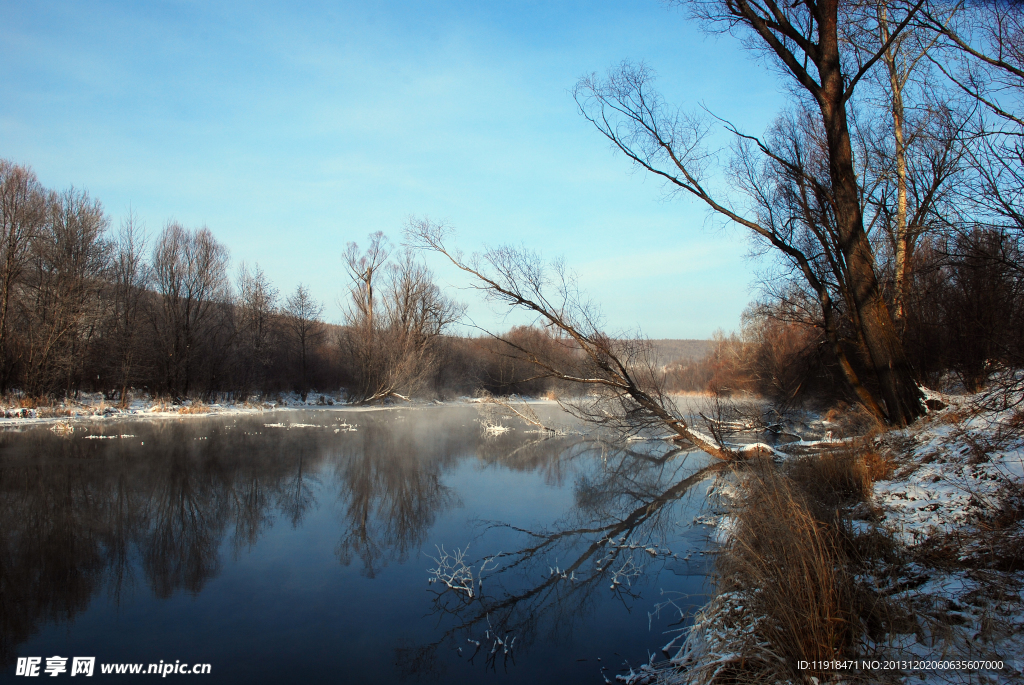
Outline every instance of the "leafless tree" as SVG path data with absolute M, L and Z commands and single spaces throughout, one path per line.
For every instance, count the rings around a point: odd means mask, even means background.
M 927 8 L 925 25 L 937 36 L 941 50 L 931 61 L 952 86 L 979 110 L 973 121 L 974 145 L 969 148 L 970 175 L 960 189 L 958 221 L 952 226 L 960 234 L 944 242 L 950 268 L 954 308 L 957 301 L 971 308 L 955 315 L 954 330 L 959 333 L 954 341 L 955 365 L 968 386 L 980 386 L 997 365 L 1019 368 L 1024 364 L 1024 344 L 1016 321 L 1020 316 L 1015 297 L 1006 298 L 1004 293 L 1024 288 L 1024 142 L 1024 11 L 1017 3 L 960 3 L 961 10 L 956 21 L 946 21 L 937 8 Z M 1019 374 L 1009 373 L 992 389 L 999 404 L 1019 395 L 1024 383 Z M 987 329 L 972 329 L 966 322 L 979 322 L 992 315 L 984 311 L 1001 300 L 997 317 Z M 969 354 L 987 351 L 983 359 L 969 360 Z M 1012 335 L 1003 334 L 1004 327 L 1009 321 Z
M 304 402 L 309 390 L 308 374 L 311 352 L 323 339 L 325 332 L 322 320 L 323 306 L 312 297 L 307 289 L 300 283 L 297 287 L 295 293 L 287 298 L 284 310 L 284 328 L 291 341 L 293 348 L 298 350 L 300 375 L 299 391 Z
M 652 86 L 653 76 L 646 67 L 625 62 L 604 80 L 592 75 L 580 79 L 573 93 L 583 115 L 635 164 L 665 180 L 670 188 L 695 196 L 718 215 L 750 230 L 792 265 L 818 296 L 824 319 L 835 318 L 834 296 L 811 264 L 820 250 L 842 277 L 832 284 L 839 288 L 871 383 L 862 383 L 849 362 L 842 367 L 870 410 L 896 424 L 905 424 L 923 412 L 920 394 L 876 275 L 875 255 L 865 227 L 849 117 L 850 102 L 859 83 L 915 18 L 924 0 L 914 4 L 890 3 L 888 13 L 889 38 L 871 55 L 859 61 L 845 49 L 839 34 L 841 3 L 837 0 L 791 4 L 765 0 L 694 0 L 684 3 L 709 30 L 735 33 L 791 80 L 796 103 L 809 103 L 794 116 L 807 119 L 806 125 L 820 142 L 822 177 L 805 179 L 806 169 L 767 142 L 747 137 L 758 153 L 787 169 L 788 174 L 821 195 L 814 202 L 824 212 L 809 216 L 779 217 L 769 226 L 709 186 L 708 172 L 715 162 L 704 141 L 711 125 L 706 118 L 686 115 L 667 106 Z M 813 253 L 794 241 L 793 230 L 778 230 L 794 221 L 806 222 L 806 234 L 815 239 Z M 825 324 L 836 351 L 841 353 L 838 326 Z
M 426 383 L 438 369 L 444 336 L 450 327 L 462 317 L 466 307 L 446 295 L 434 281 L 433 274 L 411 250 L 403 249 L 387 267 L 383 300 L 384 330 L 388 341 L 385 346 L 389 359 L 391 383 L 397 389 L 404 388 L 410 392 Z
M 113 342 L 116 349 L 119 376 L 120 402 L 122 408 L 128 406 L 128 389 L 134 377 L 139 333 L 142 320 L 144 296 L 151 277 L 150 269 L 143 256 L 146 249 L 146 239 L 136 214 L 131 211 L 121 223 L 110 270 L 111 300 L 112 309 L 110 313 Z
M 265 382 L 267 369 L 271 363 L 275 342 L 274 318 L 276 314 L 278 291 L 271 284 L 257 264 L 251 271 L 244 262 L 240 265 L 237 283 L 238 290 L 237 313 L 237 326 L 243 358 L 243 385 L 261 387 Z
M 532 364 L 539 374 L 587 387 L 588 393 L 575 400 L 563 401 L 563 406 L 572 413 L 586 420 L 632 432 L 656 426 L 669 429 L 676 437 L 719 459 L 728 460 L 736 455 L 690 426 L 663 390 L 662 375 L 657 372 L 649 343 L 642 339 L 609 336 L 602 331 L 598 312 L 579 290 L 573 277 L 559 261 L 551 268 L 535 253 L 508 247 L 495 248 L 468 258 L 446 244 L 452 232 L 448 227 L 423 220 L 410 222 L 405 235 L 412 246 L 441 254 L 473 278 L 473 286 L 493 301 L 534 314 L 543 325 L 557 331 L 564 345 L 572 349 L 574 363 L 568 365 L 556 364 L 541 350 L 496 335 L 522 359 Z
M 348 274 L 352 282 L 350 290 L 351 299 L 346 315 L 346 320 L 349 325 L 372 332 L 376 324 L 374 312 L 378 297 L 376 290 L 379 286 L 380 273 L 383 269 L 391 253 L 391 248 L 383 232 L 377 231 L 369 236 L 370 243 L 365 252 L 360 252 L 357 242 L 350 242 L 343 257 Z
M 152 261 L 154 281 L 160 300 L 154 319 L 157 337 L 163 344 L 162 364 L 164 373 L 163 383 L 166 390 L 187 396 L 193 387 L 199 349 L 212 333 L 211 326 L 217 303 L 227 300 L 227 249 L 217 242 L 207 227 L 190 230 L 173 221 L 167 224 L 155 246 Z
M 463 308 L 441 292 L 429 270 L 407 250 L 400 252 L 396 261 L 388 262 L 391 252 L 383 233 L 371 234 L 369 248 L 361 254 L 356 243 L 350 243 L 344 259 L 352 282 L 349 305 L 346 311 L 346 328 L 343 343 L 349 356 L 354 362 L 355 386 L 352 392 L 356 401 L 364 403 L 395 396 L 404 398 L 424 384 L 433 370 L 438 341 L 446 330 L 461 316 Z
M 363 402 L 388 396 L 380 380 L 386 376 L 384 354 L 378 336 L 378 327 L 375 311 L 379 298 L 380 279 L 391 250 L 389 243 L 383 233 L 378 231 L 370 235 L 370 243 L 365 252 L 361 252 L 356 242 L 349 242 L 343 258 L 351 284 L 349 290 L 349 300 L 344 312 L 346 329 L 342 337 L 343 348 L 352 361 L 355 378 L 355 399 Z
M 1024 11 L 1015 3 L 977 3 L 964 6 L 956 22 L 946 21 L 934 8 L 925 13 L 928 27 L 935 32 L 944 51 L 931 61 L 948 79 L 950 83 L 980 108 L 975 128 L 978 144 L 971 149 L 972 166 L 975 176 L 965 187 L 962 196 L 964 203 L 974 208 L 974 222 L 965 222 L 970 227 L 980 224 L 1010 232 L 1018 242 L 1024 241 L 1024 142 L 1024 114 L 1021 107 L 1024 94 Z M 1007 264 L 1024 273 L 1024 265 Z
M 31 169 L 0 158 L 0 218 L 2 222 L 0 240 L 0 389 L 9 388 L 14 363 L 9 339 L 10 313 L 16 287 L 28 261 L 30 243 L 42 229 L 46 219 L 46 195 Z
M 924 236 L 944 230 L 957 213 L 951 199 L 961 180 L 970 137 L 967 127 L 972 117 L 971 108 L 959 108 L 932 66 L 932 56 L 938 52 L 938 36 L 919 21 L 912 22 L 899 35 L 892 37 L 891 0 L 867 0 L 846 5 L 840 30 L 843 40 L 852 46 L 859 64 L 869 59 L 881 49 L 880 69 L 869 70 L 863 82 L 866 92 L 854 134 L 865 207 L 867 231 L 881 232 L 892 281 L 891 296 L 893 315 L 901 334 L 905 330 L 911 302 L 916 249 Z M 941 11 L 942 21 L 949 24 L 963 8 L 952 4 Z
M 49 197 L 47 222 L 33 245 L 26 285 L 26 294 L 20 302 L 27 344 L 25 356 L 24 389 L 33 395 L 72 390 L 75 380 L 74 375 L 82 365 L 85 347 L 96 331 L 101 317 L 101 291 L 111 249 L 103 235 L 109 223 L 99 201 L 91 199 L 87 192 L 73 189 L 54 194 Z

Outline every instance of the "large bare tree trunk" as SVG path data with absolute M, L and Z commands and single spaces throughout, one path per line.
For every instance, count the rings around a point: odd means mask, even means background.
M 836 226 L 840 241 L 840 247 L 849 275 L 849 293 L 866 353 L 864 361 L 877 384 L 884 406 L 885 418 L 896 425 L 905 425 L 921 414 L 920 392 L 912 371 L 902 349 L 891 314 L 883 298 L 876 275 L 873 252 L 865 232 L 846 107 L 847 96 L 840 59 L 838 35 L 838 3 L 834 0 L 819 2 L 819 37 L 820 59 L 817 66 L 821 84 L 818 101 L 824 126 L 829 156 L 829 169 L 836 206 Z

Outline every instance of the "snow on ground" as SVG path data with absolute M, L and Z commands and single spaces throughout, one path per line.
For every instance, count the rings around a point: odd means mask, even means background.
M 39 424 L 64 424 L 72 420 L 97 420 L 119 418 L 142 418 L 201 415 L 247 414 L 287 408 L 322 408 L 341 405 L 345 402 L 342 397 L 335 395 L 310 394 L 304 403 L 296 393 L 283 393 L 268 401 L 254 397 L 246 400 L 221 400 L 209 403 L 187 400 L 181 403 L 151 397 L 141 393 L 134 396 L 126 408 L 122 409 L 117 401 L 106 400 L 101 393 L 81 393 L 76 400 L 66 400 L 51 406 L 25 407 L 14 397 L 5 398 L 6 402 L 0 402 L 0 427 Z
M 53 406 L 23 407 L 9 398 L 0 404 L 0 429 L 41 424 L 55 426 L 54 430 L 68 430 L 72 421 L 116 419 L 173 418 L 192 416 L 208 416 L 257 414 L 268 411 L 299 409 L 327 409 L 343 411 L 371 411 L 400 407 L 420 407 L 458 403 L 470 403 L 478 401 L 470 398 L 460 398 L 451 402 L 420 400 L 384 403 L 366 406 L 347 404 L 343 393 L 328 394 L 310 393 L 304 402 L 297 393 L 282 393 L 273 395 L 273 399 L 251 398 L 247 400 L 232 400 L 222 399 L 208 404 L 189 400 L 179 403 L 154 398 L 141 394 L 133 398 L 126 409 L 119 408 L 117 401 L 106 400 L 101 393 L 82 393 L 78 399 L 64 401 Z M 267 426 L 287 428 L 313 427 L 312 424 L 282 423 Z M 548 404 L 549 400 L 531 400 L 530 404 Z M 341 424 L 342 431 L 351 428 L 346 424 Z
M 980 410 L 977 397 L 950 397 L 929 393 L 929 399 L 941 399 L 948 407 L 933 412 L 906 430 L 889 432 L 876 439 L 873 447 L 896 464 L 890 478 L 874 483 L 874 498 L 851 523 L 856 533 L 880 533 L 903 549 L 900 566 L 877 566 L 872 574 L 858 578 L 892 601 L 892 605 L 910 619 L 876 642 L 867 641 L 858 651 L 872 659 L 918 660 L 939 667 L 850 673 L 853 682 L 896 679 L 906 683 L 1024 683 L 1024 571 L 1020 570 L 1024 532 L 1024 433 L 1020 410 Z M 721 593 L 699 612 L 680 649 L 668 663 L 646 666 L 619 680 L 629 683 L 700 683 L 744 660 L 770 657 L 770 645 L 751 644 L 752 629 L 763 619 L 745 610 L 749 591 Z M 717 525 L 711 536 L 720 543 L 735 523 L 726 515 L 714 523 L 705 517 L 695 523 Z M 720 482 L 716 487 L 722 500 L 736 497 L 735 483 Z M 979 663 L 955 664 L 949 661 L 1002 661 L 1002 669 L 975 668 Z M 838 671 L 833 682 L 849 682 Z
M 1022 419 L 1018 409 L 978 411 L 973 398 L 945 398 L 948 408 L 932 414 L 905 431 L 892 431 L 879 439 L 876 444 L 895 458 L 898 466 L 891 479 L 874 484 L 875 503 L 879 510 L 878 527 L 911 551 L 913 562 L 899 580 L 907 587 L 892 596 L 908 604 L 921 619 L 916 634 L 898 635 L 890 649 L 913 659 L 959 658 L 1004 660 L 1004 669 L 957 674 L 938 670 L 908 674 L 906 682 L 948 682 L 962 677 L 977 682 L 1024 682 L 1024 572 L 1019 569 L 1024 539 L 1024 432 L 1014 425 Z

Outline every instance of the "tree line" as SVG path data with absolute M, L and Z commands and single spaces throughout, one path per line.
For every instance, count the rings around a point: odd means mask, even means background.
M 581 78 L 573 92 L 582 115 L 635 165 L 663 181 L 668 191 L 696 198 L 715 217 L 748 233 L 757 251 L 767 256 L 760 297 L 746 315 L 742 364 L 745 381 L 790 398 L 812 389 L 851 396 L 879 418 L 899 426 L 925 411 L 919 383 L 938 383 L 950 371 L 969 390 L 977 390 L 997 371 L 1024 366 L 1024 143 L 1024 14 L 1019 3 L 910 0 L 819 0 L 783 4 L 774 0 L 680 0 L 675 2 L 710 34 L 732 34 L 766 66 L 782 76 L 788 104 L 763 134 L 744 131 L 706 108 L 688 111 L 667 102 L 656 88 L 654 71 L 642 63 L 623 62 L 603 77 L 593 74 Z M 691 384 L 708 369 L 676 369 Z M 712 133 L 721 129 L 733 142 L 720 147 Z M 1019 391 L 1019 375 L 1010 382 Z
M 433 396 L 484 389 L 499 392 L 540 389 L 514 380 L 528 377 L 494 352 L 496 341 L 453 336 L 451 328 L 464 308 L 443 292 L 422 260 L 410 250 L 396 249 L 382 233 L 371 234 L 364 250 L 352 241 L 343 256 L 338 285 L 343 289 L 344 320 L 338 325 L 323 321 L 324 306 L 301 284 L 284 297 L 259 267 L 240 264 L 231 278 L 228 250 L 207 227 L 190 228 L 170 220 L 155 237 L 147 236 L 136 215 L 129 213 L 115 228 L 100 202 L 83 189 L 55 191 L 43 187 L 29 167 L 0 159 L 0 393 L 16 391 L 33 400 L 58 399 L 84 392 L 103 392 L 110 400 L 129 401 L 133 388 L 157 396 L 206 399 L 223 392 L 240 398 L 292 391 L 306 399 L 309 393 L 345 390 L 351 401 L 366 402 L 418 393 Z
M 707 206 L 711 214 L 746 231 L 766 259 L 759 297 L 744 317 L 742 345 L 721 346 L 703 368 L 673 368 L 666 381 L 651 365 L 649 350 L 603 330 L 589 303 L 559 266 L 547 274 L 534 254 L 503 247 L 466 259 L 446 242 L 451 231 L 425 221 L 409 224 L 407 242 L 445 254 L 495 300 L 532 312 L 545 327 L 516 329 L 495 338 L 465 339 L 450 335 L 462 307 L 441 290 L 417 254 L 393 248 L 382 234 L 372 234 L 363 248 L 352 242 L 343 257 L 348 287 L 343 325 L 330 327 L 321 321 L 322 308 L 301 289 L 284 301 L 259 269 L 240 268 L 236 284 L 227 278 L 227 252 L 205 228 L 189 229 L 170 222 L 149 248 L 131 216 L 113 233 L 100 205 L 81 190 L 43 190 L 28 168 L 2 163 L 3 236 L 0 251 L 0 389 L 52 396 L 91 389 L 123 394 L 130 385 L 173 395 L 345 387 L 356 401 L 479 388 L 550 390 L 598 381 L 621 402 L 627 415 L 659 405 L 661 389 L 699 386 L 726 372 L 743 377 L 713 384 L 752 388 L 791 403 L 812 394 L 852 399 L 883 421 L 904 425 L 926 410 L 919 384 L 939 384 L 952 377 L 976 391 L 997 372 L 1024 368 L 1024 101 L 1024 12 L 1013 3 L 945 3 L 926 0 L 821 0 L 791 4 L 765 0 L 686 0 L 679 3 L 708 31 L 734 34 L 787 82 L 788 104 L 764 133 L 754 135 L 705 110 L 688 111 L 667 102 L 656 89 L 654 73 L 643 63 L 623 62 L 604 76 L 584 75 L 573 90 L 582 115 L 635 165 Z M 1004 373 L 1011 389 L 1021 390 L 1021 375 Z M 713 136 L 716 126 L 733 140 L 722 147 Z
M 321 319 L 322 308 L 301 284 L 283 302 L 260 268 L 240 267 L 235 289 L 230 282 L 228 252 L 206 227 L 191 229 L 171 220 L 152 241 L 144 233 L 136 216 L 129 214 L 115 230 L 101 204 L 86 191 L 73 188 L 59 192 L 44 188 L 29 168 L 0 159 L 0 206 L 3 234 L 0 249 L 0 391 L 19 390 L 33 398 L 70 396 L 83 391 L 100 391 L 127 402 L 132 387 L 176 397 L 201 396 L 224 390 L 247 392 L 289 388 L 306 393 L 312 377 L 327 371 L 322 347 L 327 329 Z

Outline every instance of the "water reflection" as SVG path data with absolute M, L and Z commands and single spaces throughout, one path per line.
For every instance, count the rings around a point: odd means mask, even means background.
M 358 556 L 369 577 L 392 559 L 404 559 L 422 540 L 438 513 L 459 500 L 440 480 L 444 469 L 479 438 L 479 430 L 453 430 L 426 442 L 416 437 L 417 421 L 397 421 L 385 415 L 366 417 L 356 432 L 335 432 L 336 417 L 316 415 L 318 423 L 290 429 L 264 425 L 264 418 L 231 421 L 198 419 L 117 425 L 106 430 L 131 437 L 97 440 L 80 433 L 64 438 L 44 429 L 0 434 L 0 662 L 11 663 L 16 647 L 45 622 L 71 622 L 105 585 L 117 602 L 134 592 L 140 579 L 157 597 L 166 598 L 181 590 L 196 595 L 221 571 L 221 544 L 227 541 L 234 557 L 252 548 L 279 517 L 298 528 L 327 484 L 347 506 L 337 550 L 343 564 Z
M 474 408 L 347 413 L 317 412 L 88 425 L 65 437 L 42 428 L 0 434 L 0 664 L 9 668 L 23 643 L 49 624 L 72 626 L 103 592 L 117 608 L 147 597 L 208 596 L 211 582 L 233 565 L 253 563 L 271 531 L 290 534 L 310 525 L 326 530 L 328 563 L 369 581 L 391 566 L 404 568 L 400 586 L 394 574 L 373 589 L 382 607 L 411 607 L 417 617 L 432 609 L 434 617 L 389 638 L 388 651 L 398 642 L 398 674 L 423 676 L 446 666 L 456 646 L 487 635 L 515 635 L 515 654 L 527 651 L 541 639 L 565 644 L 580 624 L 612 596 L 619 602 L 631 603 L 644 582 L 640 569 L 672 567 L 686 573 L 685 564 L 669 551 L 679 533 L 678 512 L 692 485 L 708 475 L 699 459 L 655 445 L 617 445 L 582 436 L 543 437 L 523 429 L 488 438 L 480 428 Z M 466 530 L 458 510 L 474 492 L 460 489 L 474 472 L 478 481 L 509 489 L 509 474 L 536 474 L 553 492 L 572 489 L 572 504 L 560 517 L 536 518 L 525 506 L 515 510 L 520 519 L 483 520 L 470 530 L 477 564 L 484 556 L 494 556 L 499 568 L 485 576 L 484 590 L 471 597 L 450 591 L 424 596 L 426 558 L 420 555 L 455 529 Z M 338 603 L 345 618 L 354 600 L 345 584 L 328 581 L 313 602 Z M 332 642 L 333 658 L 356 661 L 367 656 L 356 646 L 340 654 Z M 286 619 L 300 624 L 309 608 L 295 606 Z M 478 658 L 495 667 L 502 650 Z M 366 670 L 363 680 L 381 679 L 378 671 Z M 296 560 L 295 575 L 301 582 L 304 571 Z
M 405 562 L 411 550 L 418 550 L 439 513 L 458 503 L 458 496 L 441 482 L 442 475 L 478 436 L 465 431 L 453 431 L 442 434 L 421 432 L 417 422 L 399 421 L 396 426 L 388 424 L 369 424 L 342 447 L 336 469 L 339 497 L 344 504 L 343 532 L 335 549 L 339 559 L 346 566 L 359 557 L 363 574 L 372 578 L 391 561 Z
M 482 535 L 502 528 L 514 533 L 518 543 L 513 550 L 482 555 L 468 562 L 449 555 L 433 560 L 443 572 L 435 574 L 433 611 L 447 627 L 436 640 L 424 645 L 398 647 L 397 658 L 403 675 L 424 674 L 438 661 L 437 650 L 446 645 L 491 670 L 508 670 L 517 655 L 539 641 L 559 645 L 572 642 L 575 630 L 594 613 L 596 605 L 606 601 L 609 593 L 629 608 L 649 579 L 659 574 L 651 568 L 673 565 L 683 573 L 704 573 L 704 566 L 679 547 L 681 507 L 700 507 L 704 495 L 694 488 L 723 471 L 721 462 L 710 463 L 704 455 L 652 444 L 629 446 L 593 440 L 576 440 L 567 445 L 552 440 L 529 446 L 557 465 L 585 457 L 599 458 L 604 468 L 592 470 L 576 479 L 574 490 L 576 506 L 549 528 L 527 529 L 496 521 L 481 522 Z M 474 577 L 471 583 L 445 583 L 445 574 L 457 565 Z

